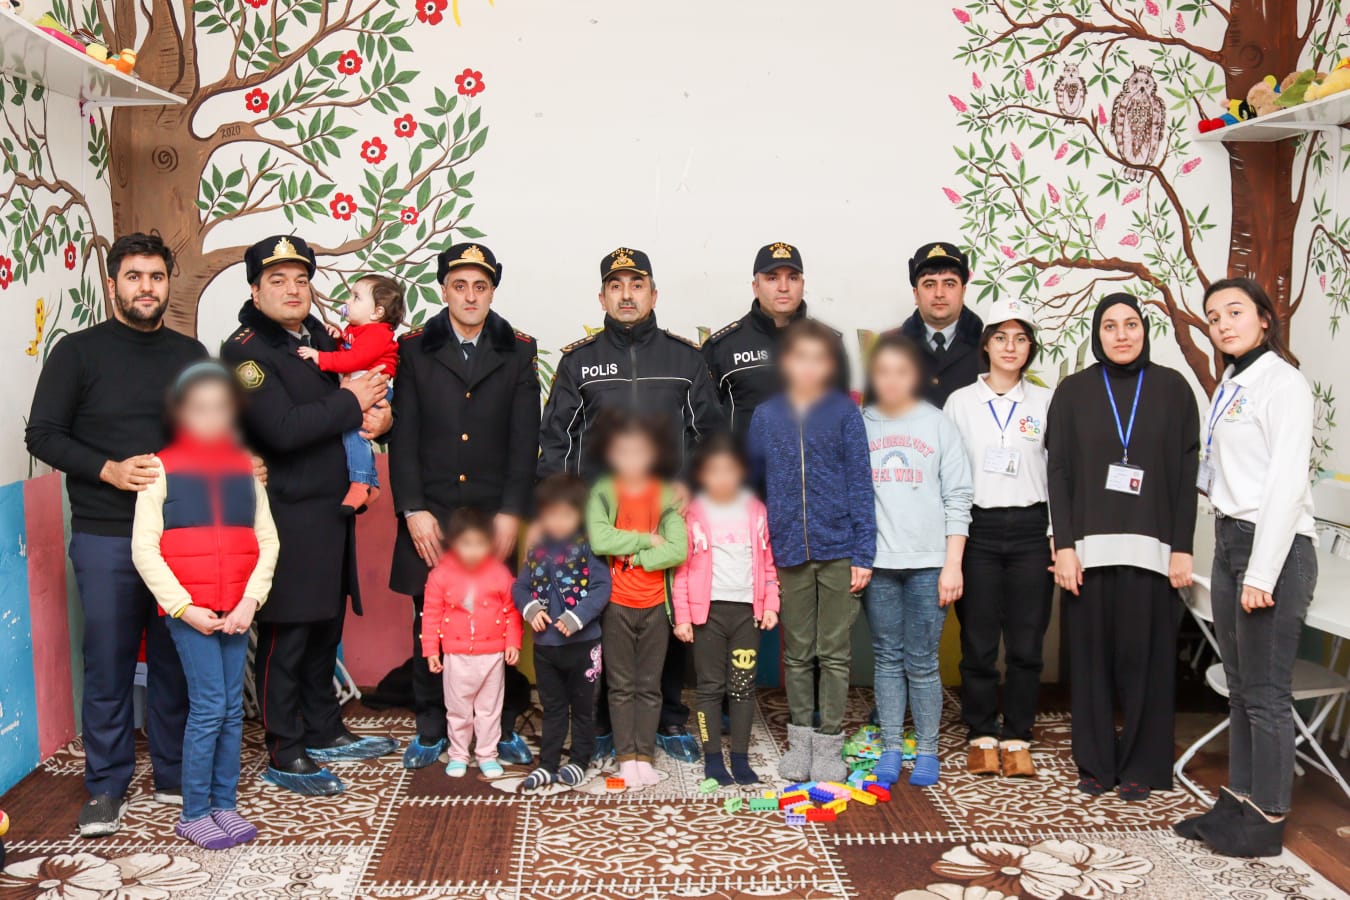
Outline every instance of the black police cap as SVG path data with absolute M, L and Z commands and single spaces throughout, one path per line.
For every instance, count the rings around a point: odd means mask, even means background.
M 491 279 L 494 287 L 499 285 L 502 277 L 502 267 L 491 250 L 482 244 L 464 243 L 453 245 L 438 256 L 438 269 L 437 282 L 443 284 L 451 270 L 464 266 L 475 266 L 486 272 Z
M 915 253 L 914 257 L 908 262 L 911 286 L 916 285 L 920 275 L 932 268 L 954 268 L 959 271 L 963 283 L 969 280 L 969 266 L 967 257 L 956 245 L 946 242 L 936 242 L 923 245 Z
M 652 277 L 652 267 L 648 255 L 643 251 L 620 247 L 605 256 L 600 262 L 600 271 L 602 283 L 611 276 L 623 271 L 631 271 L 647 277 Z
M 267 238 L 253 245 L 245 251 L 244 259 L 247 279 L 250 285 L 257 285 L 264 271 L 268 267 L 285 262 L 295 262 L 304 265 L 309 276 L 313 278 L 316 268 L 315 253 L 303 239 L 297 236 L 278 235 Z
M 774 270 L 781 267 L 788 267 L 804 273 L 804 267 L 800 251 L 795 246 L 782 242 L 776 242 L 760 248 L 755 259 L 753 273 L 756 275 Z

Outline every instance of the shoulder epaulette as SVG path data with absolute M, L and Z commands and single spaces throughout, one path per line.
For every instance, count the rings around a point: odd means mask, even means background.
M 517 329 L 513 329 L 515 337 L 519 341 L 527 343 L 534 341 L 534 337 L 524 332 Z
M 399 336 L 400 341 L 421 335 L 425 329 L 425 326 L 419 326 L 412 329 Z
M 255 333 L 251 327 L 243 327 L 236 332 L 230 339 L 232 342 L 243 343 Z
M 712 334 L 706 339 L 705 343 L 710 343 L 717 340 L 739 328 L 741 324 L 741 320 L 736 320 L 726 326 L 718 331 Z
M 693 340 L 673 332 L 667 329 L 661 329 L 668 336 L 688 345 L 696 350 L 700 348 L 700 344 Z
M 562 348 L 560 352 L 564 354 L 594 342 L 603 331 L 598 331 L 582 338 Z

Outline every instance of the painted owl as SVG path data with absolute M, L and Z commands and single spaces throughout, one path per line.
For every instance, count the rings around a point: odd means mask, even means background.
M 1125 177 L 1138 182 L 1144 178 L 1144 170 L 1135 167 L 1150 165 L 1154 160 L 1162 139 L 1165 120 L 1165 106 L 1158 93 L 1157 83 L 1153 76 L 1151 67 L 1136 64 L 1132 73 L 1126 80 L 1112 107 L 1111 131 L 1119 154 L 1126 162 Z
M 1070 116 L 1076 116 L 1082 109 L 1085 103 L 1087 87 L 1085 80 L 1078 72 L 1077 64 L 1067 63 L 1055 82 L 1054 91 L 1056 102 L 1061 113 Z

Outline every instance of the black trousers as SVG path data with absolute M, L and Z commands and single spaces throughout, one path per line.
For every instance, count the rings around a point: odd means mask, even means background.
M 556 773 L 561 764 L 562 750 L 570 729 L 571 737 L 569 760 L 583 768 L 588 767 L 594 754 L 596 734 L 594 716 L 601 670 L 601 640 L 594 640 L 555 646 L 534 645 L 534 659 L 537 689 L 543 710 L 540 766 L 551 773 Z
M 696 713 L 699 735 L 705 754 L 720 755 L 722 751 L 722 718 L 723 700 L 727 702 L 730 727 L 730 748 L 733 753 L 747 753 L 755 708 L 755 687 L 758 649 L 761 634 L 755 622 L 753 604 L 747 603 L 713 601 L 705 624 L 694 626 L 693 653 L 697 680 Z
M 687 645 L 673 637 L 673 630 L 669 639 L 661 676 L 662 704 L 658 728 L 663 729 L 685 726 L 689 720 L 690 708 L 682 702 L 682 694 L 685 683 Z M 596 734 L 609 734 L 612 730 L 608 709 L 608 692 L 607 681 L 602 673 L 596 713 Z
M 1037 707 L 1043 662 L 1043 638 L 1049 622 L 1054 588 L 1047 535 L 1048 512 L 1045 503 L 1028 507 L 974 508 L 963 561 L 964 593 L 955 610 L 961 626 L 961 709 L 968 739 L 983 737 L 1030 741 Z M 1003 692 L 1001 729 L 999 719 L 999 674 L 997 666 L 1000 644 L 1004 646 L 1006 677 Z
M 307 747 L 327 748 L 346 733 L 333 680 L 344 619 L 340 616 L 328 620 L 306 623 L 259 623 L 258 642 L 254 676 L 269 755 L 274 765 L 284 767 L 305 756 Z
M 421 743 L 428 745 L 447 738 L 447 726 L 442 675 L 431 673 L 422 650 L 421 635 L 424 594 L 417 594 L 412 597 L 414 608 L 412 628 L 412 691 L 417 733 Z M 515 666 L 505 666 L 505 693 L 501 722 L 502 739 L 507 741 L 515 731 L 517 721 L 530 707 L 530 685 L 528 680 Z
M 1129 565 L 1086 569 L 1079 597 L 1066 596 L 1070 667 L 1073 756 L 1081 776 L 1093 776 L 1105 786 L 1136 782 L 1157 790 L 1171 789 L 1174 743 L 1175 673 L 1181 602 L 1165 576 Z M 1117 709 L 1123 724 L 1116 730 Z

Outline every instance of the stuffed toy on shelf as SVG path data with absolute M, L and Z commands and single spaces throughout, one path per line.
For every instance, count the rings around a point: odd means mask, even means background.
M 1311 101 L 1321 99 L 1350 90 L 1350 58 L 1342 60 L 1321 82 L 1309 85 L 1305 93 L 1306 100 Z

